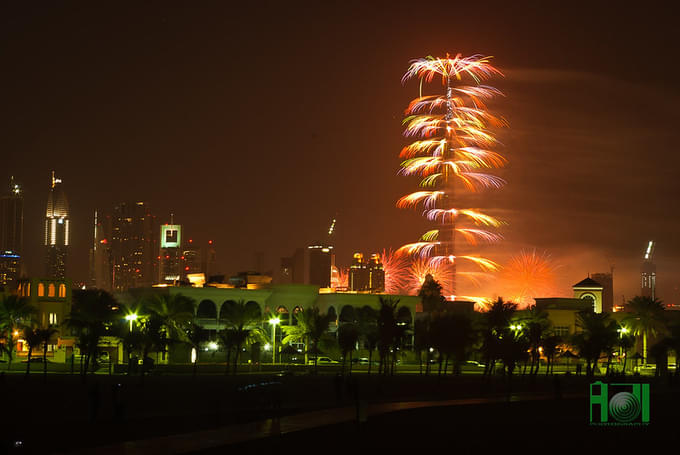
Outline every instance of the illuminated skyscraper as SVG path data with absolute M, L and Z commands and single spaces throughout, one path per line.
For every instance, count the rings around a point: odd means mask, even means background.
M 0 288 L 13 288 L 21 274 L 22 263 L 21 258 L 23 254 L 23 195 L 20 184 L 15 183 L 13 176 L 10 180 L 8 191 L 0 197 Z
M 67 199 L 62 186 L 62 180 L 55 177 L 53 170 L 50 190 L 48 196 L 46 211 L 44 244 L 46 248 L 46 274 L 48 278 L 65 279 L 66 275 L 67 249 L 70 243 L 70 231 L 69 208 Z
M 349 270 L 348 285 L 349 290 L 363 292 L 385 292 L 385 274 L 380 255 L 376 254 L 372 254 L 369 260 L 365 259 L 362 253 L 355 253 Z
M 647 297 L 656 298 L 655 290 L 656 282 L 656 266 L 653 261 L 653 257 L 655 245 L 655 241 L 649 241 L 644 257 L 644 260 L 641 266 L 641 295 Z
M 138 287 L 148 287 L 156 282 L 157 228 L 154 216 L 151 212 L 149 205 L 143 201 L 119 203 L 114 209 L 110 221 L 110 234 L 102 241 L 108 241 L 111 257 L 112 279 L 112 286 L 114 290 L 125 290 Z
M 181 278 L 182 256 L 182 226 L 173 224 L 175 218 L 171 214 L 171 222 L 160 226 L 159 283 L 175 283 L 179 282 Z

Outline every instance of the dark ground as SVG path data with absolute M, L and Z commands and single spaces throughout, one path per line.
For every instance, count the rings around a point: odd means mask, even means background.
M 559 389 L 552 377 L 514 377 L 511 384 L 503 377 L 488 378 L 477 375 L 444 378 L 403 375 L 388 377 L 354 375 L 351 380 L 358 385 L 359 398 L 370 403 L 468 398 L 526 397 L 545 396 L 541 401 L 513 402 L 419 409 L 372 416 L 364 424 L 346 423 L 297 432 L 229 447 L 244 452 L 280 447 L 297 447 L 296 451 L 317 453 L 319 449 L 371 447 L 381 448 L 430 447 L 460 448 L 467 452 L 486 453 L 493 448 L 509 449 L 515 447 L 529 453 L 571 448 L 590 453 L 586 448 L 602 447 L 631 449 L 631 444 L 649 444 L 653 448 L 677 446 L 680 403 L 680 384 L 672 384 L 667 379 L 643 378 L 651 384 L 651 424 L 643 428 L 588 427 L 588 378 L 560 376 Z M 49 375 L 45 384 L 41 376 L 8 375 L 2 380 L 3 410 L 0 422 L 1 439 L 6 449 L 15 441 L 23 441 L 24 449 L 15 453 L 42 453 L 65 452 L 79 448 L 96 447 L 126 441 L 194 431 L 312 410 L 351 405 L 354 395 L 346 383 L 338 381 L 333 374 L 282 376 L 252 374 L 235 376 L 152 376 L 148 377 L 102 376 L 90 377 L 84 384 L 77 375 Z M 223 448 L 205 453 L 227 453 Z

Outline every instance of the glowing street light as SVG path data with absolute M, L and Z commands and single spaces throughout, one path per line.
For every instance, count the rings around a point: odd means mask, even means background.
M 126 315 L 125 318 L 129 323 L 129 331 L 132 332 L 133 326 L 132 328 L 133 321 L 136 321 L 138 317 L 138 315 L 133 313 Z
M 276 360 L 276 325 L 280 324 L 280 320 L 278 317 L 276 317 L 269 319 L 268 323 L 272 325 L 272 363 L 275 364 Z

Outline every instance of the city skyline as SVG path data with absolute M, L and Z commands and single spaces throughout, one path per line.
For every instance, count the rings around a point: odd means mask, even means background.
M 399 164 L 393 155 L 406 144 L 401 135 L 402 111 L 413 94 L 399 85 L 410 58 L 450 51 L 489 54 L 506 76 L 496 84 L 507 96 L 495 102 L 511 126 L 499 135 L 511 164 L 502 176 L 509 184 L 492 202 L 508 221 L 503 245 L 488 255 L 502 264 L 525 247 L 549 252 L 560 267 L 563 288 L 591 273 L 608 272 L 614 264 L 614 303 L 639 293 L 640 255 L 650 238 L 656 241 L 658 297 L 665 300 L 677 299 L 679 244 L 674 234 L 679 222 L 673 199 L 678 184 L 671 174 L 676 164 L 671 116 L 678 96 L 671 77 L 675 63 L 662 60 L 670 34 L 661 15 L 618 9 L 615 21 L 600 22 L 601 12 L 534 11 L 508 25 L 497 19 L 442 32 L 437 18 L 427 25 L 411 24 L 410 10 L 398 5 L 387 11 L 364 5 L 358 18 L 350 7 L 318 5 L 303 13 L 275 6 L 270 10 L 193 11 L 136 9 L 135 21 L 119 10 L 106 18 L 76 11 L 19 9 L 3 15 L 14 38 L 4 53 L 14 65 L 1 78 L 7 86 L 18 87 L 8 100 L 2 181 L 13 175 L 24 185 L 25 245 L 30 275 L 41 275 L 43 256 L 39 253 L 46 179 L 52 169 L 64 180 L 70 200 L 73 237 L 68 263 L 75 281 L 87 281 L 93 212 L 129 200 L 149 201 L 159 215 L 171 213 L 199 239 L 216 239 L 220 270 L 228 274 L 253 268 L 255 251 L 266 252 L 266 269 L 275 270 L 280 258 L 321 236 L 336 211 L 338 220 L 335 248 L 339 264 L 348 266 L 354 251 L 375 252 L 407 243 L 423 226 L 409 213 L 400 213 L 393 205 L 412 185 L 395 175 Z M 252 139 L 260 133 L 258 116 L 277 115 L 286 120 L 269 122 L 271 138 L 254 147 Z M 31 33 L 43 25 L 55 35 L 48 44 L 37 40 Z M 251 59 L 264 59 L 268 71 L 240 71 Z M 631 63 L 642 56 L 665 67 L 657 71 Z M 638 41 L 635 24 L 661 23 Z M 271 99 L 258 98 L 264 84 L 275 80 L 276 91 Z M 391 29 L 410 30 L 402 36 L 382 33 Z M 289 18 L 292 30 L 278 22 L 278 17 Z M 230 44 L 241 32 L 250 39 Z M 310 65 L 310 57 L 333 54 Z M 332 15 L 332 25 L 317 19 Z M 353 30 L 346 39 L 336 31 Z M 239 12 L 249 19 L 238 25 Z M 567 30 L 561 23 L 579 24 Z M 337 74 L 350 75 L 345 82 Z

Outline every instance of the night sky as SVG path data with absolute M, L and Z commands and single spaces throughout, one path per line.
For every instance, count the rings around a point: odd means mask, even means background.
M 497 132 L 510 166 L 500 173 L 509 185 L 479 202 L 491 213 L 505 218 L 504 242 L 482 252 L 501 263 L 524 248 L 549 253 L 557 265 L 563 295 L 588 273 L 607 271 L 615 265 L 615 303 L 639 292 L 639 267 L 647 240 L 657 240 L 658 294 L 663 301 L 680 303 L 679 177 L 678 134 L 678 34 L 671 11 L 594 7 L 569 1 L 560 10 L 508 2 L 501 8 L 484 1 L 465 8 L 454 2 L 356 2 L 258 2 L 257 6 L 203 2 L 181 9 L 162 2 L 133 5 L 38 7 L 35 2 L 0 6 L 0 40 L 2 103 L 0 115 L 1 182 L 13 175 L 25 186 L 25 244 L 29 274 L 43 274 L 43 217 L 52 168 L 63 181 L 71 205 L 72 241 L 68 274 L 78 281 L 87 277 L 93 210 L 108 210 L 123 200 L 149 201 L 161 221 L 168 222 L 170 211 L 194 240 L 215 239 L 220 269 L 227 274 L 255 267 L 254 252 L 265 252 L 266 269 L 275 269 L 281 256 L 324 236 L 331 219 L 337 215 L 336 238 L 337 263 L 348 266 L 353 251 L 373 252 L 415 241 L 426 227 L 418 212 L 396 209 L 395 200 L 416 188 L 417 180 L 397 176 L 400 149 L 408 142 L 402 135 L 403 110 L 418 93 L 416 82 L 402 86 L 401 78 L 412 58 L 450 53 L 491 55 L 506 77 L 490 81 L 506 95 L 490 104 L 493 112 L 509 120 L 510 128 Z M 503 293 L 492 280 L 482 291 L 492 294 Z

